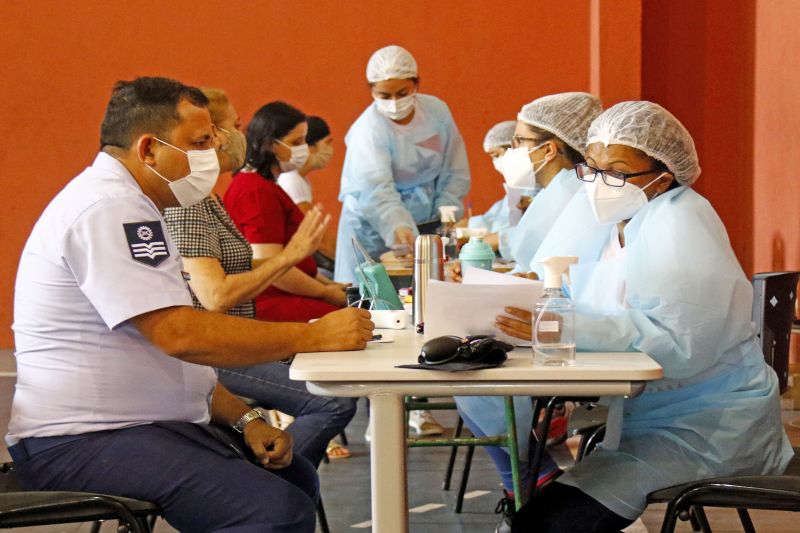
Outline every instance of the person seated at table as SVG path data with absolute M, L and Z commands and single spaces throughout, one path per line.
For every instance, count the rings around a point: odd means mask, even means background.
M 519 113 L 511 149 L 505 152 L 501 160 L 501 168 L 507 183 L 532 188 L 538 184 L 544 188 L 534 197 L 514 233 L 514 242 L 525 237 L 536 247 L 569 200 L 580 187 L 580 183 L 576 178 L 574 167 L 584 159 L 586 131 L 591 123 L 602 111 L 599 100 L 589 93 L 570 92 L 541 97 L 524 106 Z M 477 435 L 495 435 L 505 432 L 504 406 L 502 397 L 477 396 L 473 397 L 459 397 L 455 399 L 460 414 L 471 431 Z M 530 397 L 516 397 L 514 403 L 515 407 L 524 492 L 532 485 L 527 461 L 528 437 L 531 431 L 533 412 Z M 488 447 L 487 451 L 495 463 L 503 482 L 505 494 L 498 507 L 508 507 L 513 493 L 511 462 L 506 448 Z M 537 484 L 544 484 L 560 473 L 555 462 L 549 461 L 540 474 Z M 553 422 L 561 425 L 563 435 L 566 431 L 566 419 Z M 456 278 L 460 277 L 460 267 L 453 270 Z
M 596 96 L 581 92 L 569 92 L 543 96 L 523 106 L 518 114 L 514 135 L 511 139 L 511 149 L 506 150 L 498 164 L 507 184 L 516 187 L 539 190 L 525 211 L 510 238 L 510 257 L 518 263 L 515 272 L 527 271 L 527 266 L 547 232 L 568 202 L 579 188 L 575 179 L 575 165 L 583 161 L 585 148 L 585 135 L 589 125 L 602 111 L 601 103 Z M 451 268 L 450 274 L 453 280 L 460 281 L 462 272 L 457 262 Z
M 214 367 L 238 367 L 284 359 L 297 352 L 363 349 L 373 333 L 368 311 L 353 308 L 335 312 L 312 324 L 275 324 L 193 309 L 180 258 L 159 213 L 167 207 L 195 205 L 210 193 L 218 178 L 217 140 L 207 107 L 208 99 L 197 89 L 167 78 L 144 77 L 115 83 L 100 130 L 100 151 L 92 164 L 68 183 L 50 202 L 34 226 L 20 258 L 14 293 L 14 327 L 17 377 L 6 442 L 23 490 L 80 491 L 131 497 L 156 503 L 174 529 L 195 532 L 314 532 L 318 486 L 316 471 L 304 457 L 292 455 L 292 436 L 273 427 L 218 382 Z M 234 429 L 236 438 L 211 422 Z M 258 459 L 249 461 L 245 449 Z
M 267 260 L 253 262 L 251 246 L 237 229 L 217 196 L 213 193 L 194 206 L 166 208 L 163 213 L 167 227 L 183 259 L 184 269 L 188 272 L 194 307 L 249 318 L 255 318 L 253 298 L 262 293 L 271 283 L 312 253 L 319 243 L 326 228 L 329 217 L 324 218 L 318 206 L 312 208 L 282 251 Z M 342 432 L 355 414 L 356 404 L 354 399 L 315 396 L 307 391 L 304 382 L 291 380 L 289 376 L 289 365 L 281 363 L 266 363 L 238 368 L 218 368 L 218 378 L 232 393 L 255 400 L 260 406 L 278 410 L 296 418 L 286 429 L 294 438 L 296 451 L 317 467 L 326 453 L 333 459 L 348 457 L 350 452 L 331 439 Z M 227 172 L 240 168 L 244 163 L 246 143 L 238 114 L 223 90 L 207 88 L 202 91 L 209 100 L 209 113 L 222 141 L 219 152 L 220 171 Z
M 312 184 L 308 176 L 311 172 L 324 169 L 328 164 L 334 152 L 333 145 L 333 139 L 328 125 L 322 118 L 310 115 L 307 119 L 308 131 L 306 137 L 306 141 L 309 147 L 309 156 L 305 163 L 298 169 L 281 173 L 277 180 L 278 185 L 284 190 L 300 209 L 303 213 L 307 213 L 313 206 Z M 315 262 L 325 276 L 331 278 L 333 274 L 336 249 L 336 231 L 329 227 L 324 234 L 318 250 L 314 255 Z
M 504 182 L 505 195 L 491 206 L 484 214 L 472 216 L 459 221 L 459 227 L 479 228 L 486 229 L 488 232 L 483 241 L 490 245 L 495 252 L 499 252 L 502 257 L 510 257 L 510 242 L 514 229 L 536 192 L 536 187 L 531 188 L 517 187 Z M 511 146 L 517 123 L 516 121 L 505 121 L 497 124 L 488 131 L 483 142 L 484 152 L 491 157 L 494 168 L 502 175 L 502 156 Z
M 225 206 L 237 228 L 252 246 L 254 260 L 267 260 L 280 253 L 295 233 L 304 215 L 287 194 L 275 181 L 279 173 L 299 169 L 306 163 L 309 153 L 306 137 L 308 127 L 306 117 L 301 111 L 283 102 L 275 101 L 262 106 L 255 114 L 247 128 L 247 146 L 245 166 L 242 171 L 236 173 L 224 196 Z M 313 257 L 309 255 L 275 281 L 255 299 L 256 317 L 261 320 L 284 321 L 306 321 L 319 318 L 346 305 L 345 285 L 334 282 L 319 273 Z
M 675 485 L 717 476 L 773 474 L 782 472 L 793 453 L 782 427 L 777 376 L 765 362 L 751 317 L 753 289 L 733 253 L 725 228 L 709 202 L 691 187 L 701 173 L 692 136 L 672 114 L 654 102 L 636 101 L 617 104 L 598 117 L 589 128 L 586 163 L 576 169 L 584 185 L 558 219 L 533 259 L 574 254 L 580 261 L 570 268 L 570 293 L 576 307 L 575 334 L 578 351 L 642 351 L 664 367 L 664 378 L 647 384 L 643 394 L 635 398 L 612 400 L 604 444 L 533 498 L 514 516 L 512 532 L 620 531 L 643 513 L 649 492 Z M 510 317 L 497 317 L 502 330 L 520 338 L 531 339 L 531 314 L 509 308 Z

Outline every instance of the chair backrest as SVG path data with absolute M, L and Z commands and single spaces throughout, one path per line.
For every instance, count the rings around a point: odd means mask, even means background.
M 788 384 L 788 371 L 791 330 L 794 319 L 796 295 L 800 272 L 769 272 L 756 274 L 753 278 L 754 296 L 752 317 L 759 330 L 759 337 L 766 362 L 774 369 L 778 377 L 781 394 L 786 391 Z

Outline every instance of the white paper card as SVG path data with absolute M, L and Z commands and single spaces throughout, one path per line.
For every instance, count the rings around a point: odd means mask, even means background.
M 541 282 L 526 282 L 522 284 L 463 284 L 430 280 L 427 287 L 425 307 L 425 340 L 446 335 L 455 335 L 463 337 L 470 335 L 496 335 L 497 338 L 518 346 L 530 346 L 532 342 L 510 337 L 502 333 L 495 325 L 495 317 L 504 314 L 504 308 L 508 306 L 531 310 L 543 291 Z
M 496 285 L 529 285 L 538 286 L 540 295 L 543 291 L 543 282 L 539 280 L 530 280 L 526 278 L 517 277 L 510 274 L 503 274 L 483 269 L 471 267 L 464 268 L 462 284 L 469 284 Z

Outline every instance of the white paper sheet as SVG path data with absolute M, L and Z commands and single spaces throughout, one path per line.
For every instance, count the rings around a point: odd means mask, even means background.
M 543 292 L 543 282 L 538 280 L 530 280 L 526 278 L 517 277 L 510 274 L 503 274 L 473 267 L 464 268 L 462 284 L 493 285 L 529 285 L 531 284 L 539 286 L 539 293 Z
M 495 317 L 504 314 L 504 308 L 508 306 L 531 310 L 543 291 L 543 282 L 533 282 L 524 279 L 524 283 L 502 284 L 461 284 L 431 280 L 428 282 L 425 306 L 425 340 L 445 335 L 455 335 L 464 337 L 468 335 L 496 335 L 498 339 L 520 346 L 530 346 L 531 342 L 509 337 L 495 327 Z

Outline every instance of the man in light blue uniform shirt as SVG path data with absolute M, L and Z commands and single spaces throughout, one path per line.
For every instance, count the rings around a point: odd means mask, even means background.
M 97 492 L 152 501 L 162 509 L 168 522 L 181 531 L 314 532 L 318 484 L 314 468 L 303 457 L 293 457 L 291 436 L 269 425 L 259 411 L 253 410 L 219 384 L 212 366 L 233 367 L 283 359 L 298 351 L 364 347 L 373 327 L 363 310 L 350 309 L 315 324 L 272 324 L 194 310 L 178 252 L 166 231 L 160 211 L 166 207 L 191 206 L 210 194 L 219 172 L 215 138 L 205 96 L 199 90 L 165 78 L 140 78 L 115 85 L 101 129 L 101 150 L 91 166 L 74 179 L 51 201 L 34 227 L 22 253 L 15 286 L 14 325 L 18 377 L 6 439 L 20 482 L 25 489 Z M 234 438 L 223 431 L 225 425 L 243 434 Z
M 376 258 L 397 244 L 410 250 L 418 233 L 417 224 L 439 220 L 439 206 L 457 206 L 456 221 L 463 212 L 463 200 L 470 187 L 470 175 L 464 143 L 446 104 L 436 97 L 418 93 L 419 81 L 416 62 L 409 52 L 398 46 L 388 46 L 374 53 L 367 66 L 367 77 L 374 100 L 351 127 L 345 138 L 347 149 L 342 175 L 339 199 L 343 204 L 339 225 L 334 279 L 339 282 L 354 283 L 356 263 L 352 242 L 353 236 L 359 240 L 369 254 Z

